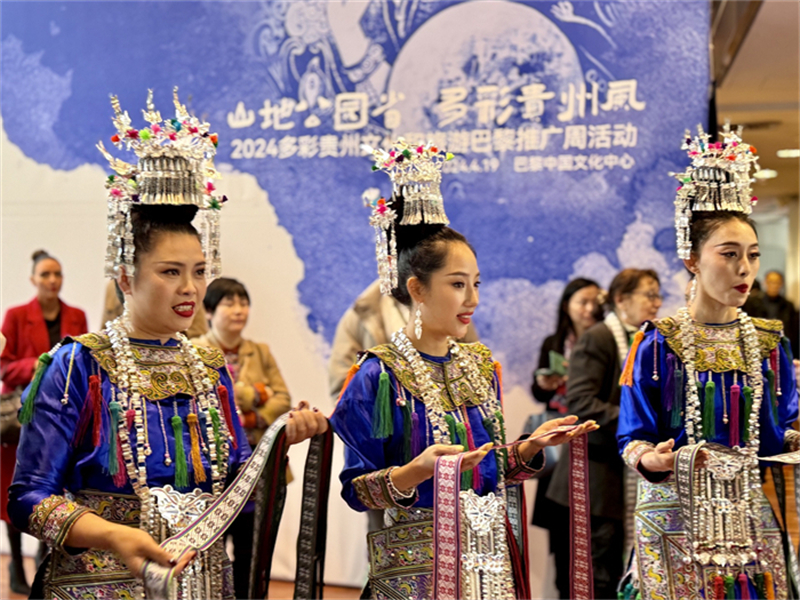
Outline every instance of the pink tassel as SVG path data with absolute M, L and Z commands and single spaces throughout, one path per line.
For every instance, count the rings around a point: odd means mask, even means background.
M 475 450 L 476 448 L 468 415 L 464 409 L 464 423 L 467 435 L 469 450 Z M 473 468 L 473 489 L 479 494 L 483 486 L 480 468 L 479 464 Z
M 751 600 L 749 589 L 748 579 L 745 573 L 740 573 L 737 579 L 740 586 L 740 594 L 741 600 Z
M 102 410 L 102 395 L 99 375 L 91 375 L 89 378 L 89 389 L 83 406 L 81 412 L 75 434 L 72 441 L 73 447 L 77 447 L 82 441 L 88 431 L 90 421 L 93 424 L 92 437 L 94 447 L 99 447 L 101 442 Z
M 731 447 L 740 446 L 740 397 L 741 389 L 738 384 L 733 384 L 730 389 L 730 443 Z
M 135 410 L 134 409 L 130 409 L 126 411 L 126 422 L 127 428 L 129 432 L 132 431 L 135 414 Z
M 218 395 L 231 440 L 231 444 L 234 449 L 238 449 L 238 443 L 232 419 L 232 411 L 230 405 L 228 391 L 224 385 L 220 385 L 217 389 Z
M 420 426 L 418 414 L 414 411 L 412 411 L 411 419 L 412 421 L 412 438 L 411 442 L 412 458 L 418 456 L 422 451 L 422 434 Z
M 117 471 L 113 478 L 114 485 L 118 488 L 123 488 L 127 482 L 126 465 L 125 466 L 123 455 L 120 437 L 117 435 Z

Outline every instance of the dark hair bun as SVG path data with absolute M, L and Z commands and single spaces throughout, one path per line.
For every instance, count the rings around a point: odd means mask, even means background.
M 152 224 L 165 225 L 175 225 L 190 224 L 194 218 L 198 210 L 197 206 L 191 205 L 163 205 L 135 204 L 132 208 L 132 217 L 137 220 L 142 221 L 146 221 Z
M 46 259 L 51 257 L 48 252 L 42 249 L 37 249 L 39 250 L 34 251 L 31 258 L 34 263 L 35 264 L 42 260 Z

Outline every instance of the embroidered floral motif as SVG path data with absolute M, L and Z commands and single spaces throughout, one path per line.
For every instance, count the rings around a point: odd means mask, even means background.
M 695 323 L 695 344 L 697 348 L 696 372 L 709 371 L 720 373 L 737 370 L 746 371 L 743 343 L 739 323 L 735 322 L 727 325 L 708 325 Z M 763 358 L 767 358 L 772 350 L 779 345 L 783 326 L 781 321 L 753 318 L 753 324 L 756 329 Z M 671 349 L 683 360 L 683 350 L 678 321 L 672 316 L 654 321 L 655 326 L 664 337 Z
M 141 511 L 141 503 L 138 497 L 131 495 L 117 494 L 89 491 L 83 491 L 76 494 L 76 502 L 91 509 L 105 520 L 119 524 L 138 525 Z
M 792 452 L 800 450 L 800 431 L 791 428 L 786 430 L 784 438 L 784 450 L 787 452 Z
M 638 440 L 630 442 L 626 445 L 623 451 L 622 456 L 623 461 L 631 468 L 638 471 L 639 461 L 644 454 L 655 449 L 655 445 L 650 442 Z
M 458 357 L 454 356 L 444 363 L 437 363 L 423 359 L 431 369 L 431 378 L 440 390 L 442 402 L 446 411 L 451 411 L 462 405 L 479 406 L 483 401 L 468 380 L 464 360 L 475 360 L 482 376 L 493 386 L 494 380 L 494 366 L 489 348 L 477 342 L 469 344 L 459 344 L 461 350 Z M 422 392 L 415 377 L 411 366 L 392 343 L 372 348 L 368 351 L 385 363 L 391 370 L 401 385 L 417 398 L 422 398 Z
M 149 383 L 141 392 L 146 397 L 151 400 L 161 400 L 180 393 L 190 395 L 194 394 L 194 389 L 179 358 L 180 346 L 160 346 L 145 344 L 138 344 L 132 340 L 131 345 L 134 357 L 134 362 L 140 370 L 142 380 Z M 108 337 L 101 333 L 89 333 L 74 339 L 91 350 L 92 355 L 106 373 L 112 383 L 117 384 L 117 366 Z M 217 370 L 225 366 L 224 356 L 221 351 L 214 347 L 195 346 L 210 378 L 215 387 L 219 381 L 219 374 Z
M 29 530 L 32 535 L 43 541 L 50 547 L 56 548 L 61 546 L 67 537 L 72 526 L 79 517 L 88 512 L 95 512 L 88 508 L 64 496 L 53 495 L 44 499 L 35 506 L 29 518 Z

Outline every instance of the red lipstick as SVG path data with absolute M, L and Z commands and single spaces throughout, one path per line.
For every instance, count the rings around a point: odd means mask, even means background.
M 173 311 L 180 316 L 186 318 L 192 318 L 194 314 L 195 302 L 185 302 L 178 305 L 172 307 Z
M 471 320 L 471 316 L 475 313 L 469 312 L 471 313 L 464 313 L 457 315 L 457 318 L 464 324 L 469 324 Z
M 743 294 L 747 293 L 749 286 L 746 284 L 740 284 L 742 285 L 735 286 L 734 289 Z

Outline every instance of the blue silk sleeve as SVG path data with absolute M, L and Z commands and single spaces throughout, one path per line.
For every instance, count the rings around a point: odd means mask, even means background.
M 23 402 L 34 402 L 34 413 L 31 422 L 22 427 L 14 478 L 9 491 L 9 515 L 14 525 L 20 530 L 28 531 L 29 518 L 35 506 L 48 497 L 62 494 L 75 469 L 80 469 L 80 464 L 74 464 L 75 451 L 72 441 L 88 389 L 88 379 L 92 372 L 93 360 L 89 352 L 81 344 L 76 344 L 67 403 L 62 404 L 73 343 L 59 349 L 45 373 L 35 399 L 26 396 L 30 388 L 26 389 Z M 103 447 L 94 449 L 96 454 L 102 451 Z

